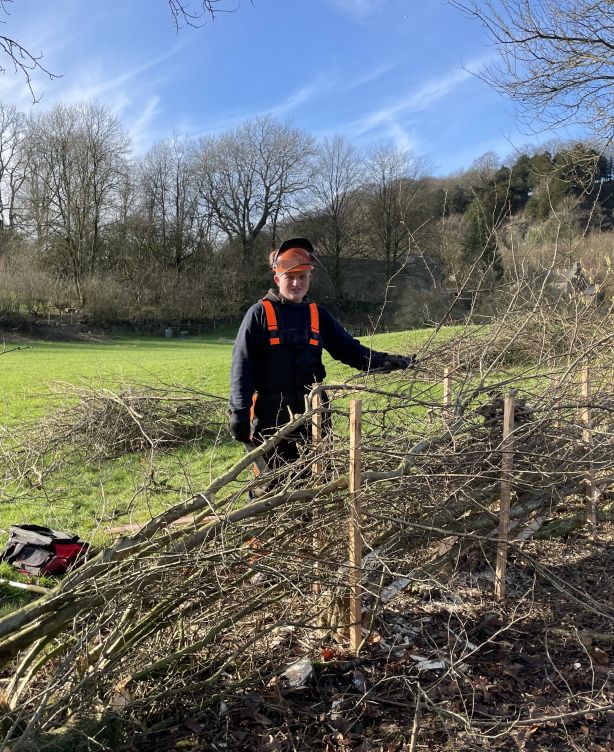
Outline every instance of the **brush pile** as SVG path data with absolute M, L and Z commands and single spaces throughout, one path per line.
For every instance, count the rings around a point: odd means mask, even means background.
M 611 673 L 594 670 L 608 657 L 614 611 L 603 579 L 590 587 L 545 563 L 534 537 L 583 529 L 588 472 L 599 511 L 598 535 L 608 529 L 614 485 L 614 360 L 611 321 L 594 318 L 562 358 L 540 343 L 530 364 L 509 366 L 496 357 L 479 358 L 477 352 L 509 351 L 522 330 L 493 324 L 490 334 L 467 331 L 472 361 L 455 363 L 459 342 L 439 346 L 430 362 L 427 348 L 416 371 L 391 376 L 369 376 L 329 389 L 333 429 L 322 447 L 308 449 L 296 465 L 252 479 L 248 471 L 254 457 L 313 416 L 310 409 L 199 492 L 150 520 L 137 534 L 122 538 L 64 579 L 54 591 L 0 620 L 0 660 L 5 667 L 1 737 L 11 750 L 48 749 L 71 738 L 79 749 L 172 748 L 179 736 L 204 737 L 212 749 L 403 749 L 428 732 L 434 750 L 457 737 L 460 749 L 503 749 L 510 740 L 530 741 L 552 715 L 569 723 L 593 723 L 603 737 L 614 698 Z M 99 395 L 88 408 L 97 421 L 84 420 L 83 405 L 71 414 L 94 451 L 114 452 L 164 446 L 181 434 L 182 418 L 194 403 L 166 403 L 163 417 L 160 403 L 125 395 L 112 408 Z M 347 397 L 363 399 L 362 457 L 363 621 L 365 641 L 361 659 L 347 656 L 345 599 L 348 574 L 346 535 L 348 474 Z M 499 508 L 502 429 L 501 398 L 512 387 L 518 389 L 519 406 L 514 435 L 514 472 L 508 606 L 494 603 L 490 595 Z M 497 688 L 497 661 L 520 682 L 523 671 L 519 629 L 534 634 L 533 656 L 549 655 L 551 683 L 539 683 L 540 702 L 526 687 L 506 700 Z M 548 646 L 543 640 L 580 640 L 580 626 L 590 630 L 592 678 L 573 683 L 569 675 L 583 643 L 570 657 L 558 643 Z M 576 568 L 593 556 L 584 576 L 593 578 L 612 548 L 583 539 L 586 555 L 575 545 Z M 215 432 L 222 418 L 216 403 L 201 404 L 199 422 Z M 442 362 L 452 369 L 453 401 L 442 404 Z M 580 374 L 590 361 L 592 391 L 583 394 Z M 250 501 L 246 492 L 257 485 L 270 490 Z M 483 336 L 495 337 L 496 349 L 484 348 Z M 557 593 L 557 607 L 543 605 L 552 591 Z M 173 523 L 188 516 L 190 524 L 177 528 Z M 409 715 L 413 720 L 405 730 L 398 724 Z M 584 417 L 590 409 L 590 440 Z

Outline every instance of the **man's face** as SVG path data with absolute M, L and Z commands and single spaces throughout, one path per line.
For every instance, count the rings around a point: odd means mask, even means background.
M 280 296 L 289 301 L 295 303 L 300 303 L 308 292 L 311 278 L 311 271 L 291 272 L 275 275 L 274 280 L 279 289 Z

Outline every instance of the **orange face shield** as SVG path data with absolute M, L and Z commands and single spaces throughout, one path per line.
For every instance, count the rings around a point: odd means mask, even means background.
M 313 269 L 310 252 L 303 248 L 296 247 L 287 249 L 280 254 L 276 255 L 273 262 L 273 270 L 275 274 L 282 274 L 290 272 L 297 272 L 309 271 Z

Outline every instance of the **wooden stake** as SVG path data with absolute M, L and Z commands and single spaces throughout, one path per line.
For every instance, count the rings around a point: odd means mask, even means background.
M 362 560 L 362 548 L 360 524 L 361 508 L 360 488 L 361 484 L 361 426 L 362 404 L 361 400 L 352 400 L 350 404 L 350 448 L 349 471 L 349 612 L 350 650 L 357 655 L 362 641 L 362 607 L 360 591 L 360 584 Z
M 444 408 L 448 408 L 452 406 L 452 388 L 451 373 L 449 368 L 444 368 L 443 391 L 443 404 Z
M 588 533 L 591 538 L 596 539 L 596 491 L 593 463 L 590 457 L 592 449 L 592 427 L 591 412 L 589 404 L 591 395 L 590 374 L 590 368 L 587 366 L 582 369 L 581 375 L 582 395 L 585 405 L 581 411 L 581 422 L 583 426 L 583 442 L 589 457 L 585 485 L 586 515 Z
M 311 407 L 313 411 L 312 420 L 312 446 L 316 456 L 320 452 L 323 437 L 322 432 L 322 395 L 318 391 L 312 398 L 312 402 Z M 314 475 L 319 475 L 322 471 L 322 464 L 319 460 L 314 463 L 312 471 Z
M 317 458 L 321 450 L 323 437 L 322 432 L 322 395 L 318 391 L 312 398 L 312 402 L 311 406 L 313 411 L 312 420 L 312 446 Z M 314 569 L 314 581 L 312 585 L 312 590 L 315 595 L 321 593 L 321 583 L 319 577 L 320 566 L 318 561 L 323 541 L 323 537 L 319 528 L 316 528 L 313 537 Z M 322 472 L 322 464 L 318 459 L 313 464 L 312 472 L 315 477 Z
M 562 424 L 560 412 L 560 401 L 559 391 L 561 386 L 561 382 L 559 378 L 554 378 L 552 384 L 552 391 L 555 396 L 554 405 L 555 415 L 553 424 L 555 429 L 560 429 Z
M 504 400 L 503 432 L 502 447 L 501 479 L 499 523 L 499 530 L 495 577 L 495 597 L 500 600 L 504 599 L 506 592 L 506 575 L 509 529 L 509 515 L 512 485 L 514 412 L 516 392 L 514 388 Z

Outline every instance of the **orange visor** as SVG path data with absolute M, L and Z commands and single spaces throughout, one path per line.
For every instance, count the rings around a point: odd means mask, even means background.
M 289 248 L 282 253 L 275 261 L 274 271 L 277 275 L 290 272 L 299 272 L 313 270 L 310 252 L 303 248 Z

